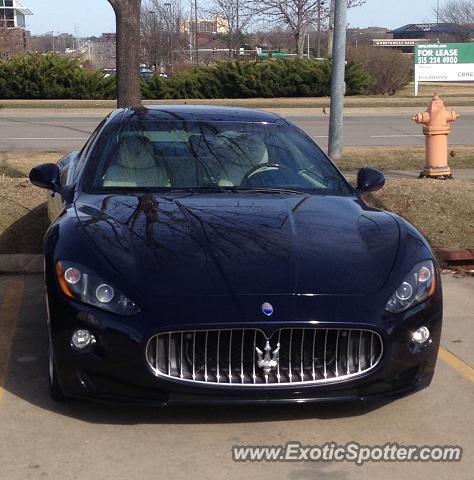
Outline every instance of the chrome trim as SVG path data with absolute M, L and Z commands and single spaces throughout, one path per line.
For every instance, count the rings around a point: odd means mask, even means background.
M 302 333 L 301 345 L 300 354 L 300 372 L 301 382 L 304 382 L 304 337 L 305 331 L 303 328 Z
M 230 333 L 229 346 L 229 358 L 228 356 L 229 362 L 228 368 L 229 372 L 229 382 L 231 385 L 232 381 L 232 338 L 233 332 L 231 329 Z
M 350 368 L 351 354 L 351 350 L 350 348 L 351 344 L 350 340 L 351 336 L 351 330 L 349 330 L 347 345 L 346 364 L 346 371 L 348 376 L 350 373 Z
M 245 329 L 243 329 L 242 332 L 241 352 L 241 358 L 240 362 L 241 366 L 241 383 L 244 384 L 244 364 L 243 366 L 244 353 L 245 333 Z
M 291 358 L 292 356 L 292 352 L 293 334 L 294 330 L 292 329 L 291 329 L 289 343 L 289 349 L 288 360 L 289 358 L 288 365 L 288 373 L 290 381 L 291 384 L 292 382 L 293 373 L 292 366 Z
M 180 378 L 182 379 L 184 378 L 183 373 L 183 340 L 184 332 L 181 332 L 180 345 Z
M 254 337 L 253 348 L 252 353 L 253 351 L 253 383 L 256 384 L 256 361 L 255 356 L 256 346 L 256 342 L 257 330 L 255 330 L 254 333 Z
M 328 331 L 327 329 L 325 334 L 324 351 L 324 377 L 326 380 L 327 376 L 327 343 L 328 335 Z
M 269 337 L 260 329 L 242 328 L 217 329 L 165 332 L 155 334 L 148 340 L 145 351 L 147 364 L 153 374 L 157 377 L 185 383 L 222 386 L 259 387 L 268 388 L 282 386 L 338 383 L 351 380 L 368 373 L 378 365 L 383 355 L 384 347 L 382 338 L 377 332 L 364 328 L 311 328 L 283 328 L 276 331 Z M 263 348 L 262 341 L 269 342 L 280 351 L 280 360 L 271 372 L 265 374 L 261 368 L 257 369 L 256 347 Z M 240 382 L 232 380 L 232 363 L 240 358 Z M 222 366 L 221 355 L 224 359 L 228 347 L 228 371 Z M 253 335 L 254 349 L 250 352 L 250 347 L 248 335 Z M 355 364 L 357 342 L 358 346 L 357 358 L 358 362 L 357 368 Z M 309 339 L 305 342 L 306 335 L 312 335 Z M 301 340 L 299 352 L 296 348 Z M 231 350 L 235 344 L 235 352 Z
M 217 350 L 217 370 L 216 375 L 218 384 L 220 381 L 220 370 L 219 366 L 220 360 L 220 340 L 221 330 L 218 331 Z
M 371 336 L 370 351 L 370 355 L 371 361 L 370 365 L 372 366 L 373 348 L 373 332 Z
M 195 371 L 195 343 L 196 333 L 194 330 L 193 335 L 193 354 L 192 358 L 193 372 L 192 377 L 193 375 L 193 380 L 194 382 L 196 378 Z
M 280 362 L 278 362 L 277 367 L 277 379 L 279 384 L 281 383 L 280 366 Z M 278 333 L 278 342 L 277 347 L 278 349 L 281 345 L 281 330 L 279 330 Z
M 168 335 L 168 349 L 167 347 L 168 353 L 168 376 L 171 376 L 171 357 L 170 353 L 171 337 L 171 331 Z

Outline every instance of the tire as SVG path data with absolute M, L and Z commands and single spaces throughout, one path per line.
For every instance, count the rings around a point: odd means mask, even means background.
M 50 396 L 52 400 L 58 403 L 64 403 L 69 399 L 63 393 L 59 384 L 57 373 L 56 365 L 52 346 L 51 341 L 49 341 L 48 356 L 49 390 Z

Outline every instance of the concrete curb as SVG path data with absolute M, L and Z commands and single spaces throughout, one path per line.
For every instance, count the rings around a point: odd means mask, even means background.
M 23 254 L 4 254 L 0 256 L 0 274 L 40 274 L 44 272 L 43 260 L 43 255 Z
M 0 117 L 28 117 L 32 115 L 39 116 L 57 115 L 63 117 L 71 117 L 82 116 L 94 118 L 98 117 L 102 118 L 115 109 L 113 108 L 52 108 L 48 107 L 42 108 L 4 108 L 0 109 Z M 344 112 L 345 116 L 369 116 L 373 115 L 388 116 L 399 115 L 411 117 L 420 111 L 424 111 L 428 103 L 428 99 L 426 105 L 393 107 L 389 106 L 384 106 L 360 107 L 349 104 L 345 107 Z M 306 116 L 329 116 L 330 110 L 328 106 L 262 106 L 257 105 L 250 107 L 244 107 L 253 109 L 266 111 L 289 117 Z M 465 114 L 474 113 L 474 106 L 464 106 L 461 104 L 448 104 L 448 110 L 455 109 L 462 115 Z M 323 107 L 325 107 L 325 114 L 323 111 Z

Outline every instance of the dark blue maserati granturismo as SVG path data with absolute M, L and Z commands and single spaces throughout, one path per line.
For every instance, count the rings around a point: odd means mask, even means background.
M 163 405 L 180 403 L 230 404 L 359 400 L 398 396 L 429 386 L 434 372 L 442 324 L 442 293 L 439 272 L 428 243 L 411 225 L 397 215 L 367 207 L 361 194 L 382 188 L 386 180 L 380 172 L 365 167 L 358 173 L 357 188 L 353 188 L 323 152 L 306 134 L 278 115 L 244 109 L 177 106 L 117 110 L 102 121 L 80 152 L 73 152 L 54 164 L 41 165 L 30 172 L 32 183 L 53 193 L 48 206 L 52 222 L 44 240 L 45 272 L 48 310 L 50 394 L 57 400 L 73 397 L 137 404 Z

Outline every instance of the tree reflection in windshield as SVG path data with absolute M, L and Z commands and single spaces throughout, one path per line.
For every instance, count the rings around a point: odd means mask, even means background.
M 284 124 L 218 122 L 148 121 L 139 117 L 116 130 L 106 142 L 100 142 L 89 170 L 89 184 L 94 192 L 105 192 L 117 190 L 160 190 L 197 189 L 215 186 L 224 189 L 240 188 L 251 189 L 281 189 L 332 195 L 349 195 L 351 191 L 347 183 L 319 148 L 302 132 L 295 127 Z

